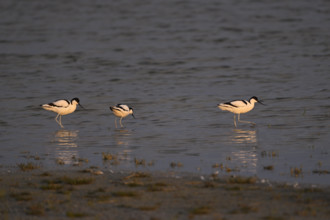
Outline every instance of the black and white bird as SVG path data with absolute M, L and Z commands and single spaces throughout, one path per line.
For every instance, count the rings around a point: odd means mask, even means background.
M 123 127 L 122 122 L 121 122 L 123 118 L 128 116 L 130 114 L 135 118 L 134 114 L 133 113 L 133 109 L 130 107 L 126 105 L 122 104 L 118 104 L 115 106 L 110 106 L 110 110 L 112 111 L 114 115 L 120 118 L 120 123 L 121 127 Z M 116 119 L 115 117 L 115 125 L 117 129 L 117 124 Z
M 238 116 L 238 122 L 246 123 L 250 123 L 254 125 L 255 125 L 255 123 L 247 121 L 241 121 L 240 118 L 240 114 L 246 113 L 252 110 L 257 102 L 264 105 L 257 97 L 253 96 L 248 101 L 246 100 L 236 100 L 224 103 L 222 103 L 218 104 L 218 108 L 219 108 L 224 111 L 228 111 L 234 113 L 234 123 L 235 127 L 237 127 L 236 120 L 236 113 Z
M 57 117 L 56 115 L 55 120 L 61 127 L 62 128 L 64 128 L 61 122 L 61 119 L 62 115 L 65 115 L 73 113 L 76 109 L 77 105 L 78 105 L 83 108 L 79 103 L 79 99 L 78 98 L 74 98 L 70 101 L 69 101 L 65 99 L 58 100 L 51 103 L 41 105 L 43 109 L 57 113 Z M 59 121 L 58 119 L 59 116 Z

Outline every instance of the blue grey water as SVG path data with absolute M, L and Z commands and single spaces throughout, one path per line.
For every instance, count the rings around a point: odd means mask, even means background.
M 78 157 L 89 161 L 81 167 L 97 166 L 104 171 L 131 171 L 140 170 L 185 172 L 206 176 L 215 172 L 220 176 L 233 175 L 256 176 L 261 179 L 277 182 L 330 185 L 330 71 L 330 2 L 326 0 L 281 0 L 277 1 L 265 0 L 166 0 L 133 0 L 110 1 L 106 0 L 58 1 L 39 0 L 25 1 L 2 0 L 0 4 L 0 101 L 0 164 L 2 168 L 15 168 L 20 163 L 34 162 L 48 169 L 69 169 L 75 165 Z M 241 116 L 242 120 L 254 121 L 258 126 L 242 124 L 235 130 L 232 113 L 224 112 L 217 108 L 218 103 L 238 99 L 247 99 L 254 95 L 265 102 L 265 106 L 257 104 L 252 111 Z M 86 110 L 79 108 L 75 113 L 62 117 L 63 130 L 54 121 L 56 114 L 42 109 L 39 105 L 61 99 L 71 99 L 77 96 Z M 113 116 L 108 106 L 123 102 L 134 108 L 135 120 L 131 117 L 123 119 L 124 129 L 115 129 Z M 102 153 L 110 153 L 120 157 L 119 164 L 102 160 Z M 134 159 L 147 161 L 145 166 L 135 164 Z M 65 165 L 57 164 L 60 159 Z

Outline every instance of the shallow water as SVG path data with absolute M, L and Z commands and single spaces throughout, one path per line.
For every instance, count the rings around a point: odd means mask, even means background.
M 79 3 L 63 1 L 1 1 L 0 17 L 1 31 L 0 48 L 1 100 L 0 125 L 0 165 L 7 167 L 30 161 L 51 169 L 74 165 L 79 158 L 89 159 L 83 166 L 97 166 L 107 170 L 172 170 L 207 175 L 218 171 L 220 175 L 255 175 L 262 179 L 292 183 L 330 184 L 329 140 L 330 110 L 329 68 L 330 54 L 330 4 L 327 0 L 307 1 L 296 0 L 290 1 L 244 0 L 230 1 L 187 1 L 181 0 L 160 1 L 154 0 L 129 1 L 79 1 Z M 223 112 L 216 107 L 218 103 L 238 99 L 246 99 L 257 95 L 266 105 L 256 105 L 254 110 L 241 116 L 241 119 L 256 122 L 256 128 L 242 123 L 235 130 L 231 113 Z M 41 109 L 39 105 L 63 98 L 68 99 L 78 96 L 84 108 L 62 118 L 63 130 L 54 122 L 55 114 Z M 126 103 L 133 107 L 136 119 L 129 117 L 123 119 L 124 129 L 115 129 L 113 116 L 108 107 L 118 103 Z M 119 164 L 102 160 L 102 153 L 110 153 L 119 156 Z M 135 164 L 133 159 L 146 160 L 145 166 Z M 66 165 L 57 165 L 59 160 Z M 299 170 L 294 176 L 293 169 Z

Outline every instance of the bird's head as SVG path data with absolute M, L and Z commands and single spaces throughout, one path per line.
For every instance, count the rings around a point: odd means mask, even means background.
M 73 98 L 71 101 L 72 104 L 77 105 L 78 105 L 82 108 L 85 108 L 81 105 L 80 105 L 79 101 L 80 102 L 79 98 Z
M 134 119 L 135 117 L 133 113 L 133 108 L 130 107 L 129 110 L 129 114 L 131 114 Z
M 255 96 L 254 96 L 250 98 L 249 102 L 252 103 L 256 103 L 257 102 L 263 105 L 265 104 Z

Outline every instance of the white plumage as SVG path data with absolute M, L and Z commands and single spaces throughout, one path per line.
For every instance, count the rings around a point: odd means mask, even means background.
M 122 104 L 118 104 L 115 106 L 110 106 L 110 110 L 112 111 L 114 115 L 120 118 L 120 123 L 121 127 L 123 127 L 122 123 L 122 119 L 125 117 L 126 117 L 130 114 L 135 118 L 134 114 L 133 113 L 133 109 L 130 107 L 126 105 Z M 117 124 L 116 119 L 115 117 L 115 125 L 117 129 Z
M 79 103 L 79 99 L 78 98 L 74 98 L 70 101 L 63 99 L 55 101 L 51 103 L 41 105 L 43 109 L 57 113 L 57 117 L 56 115 L 55 120 L 63 129 L 63 126 L 61 122 L 61 117 L 62 115 L 66 115 L 72 113 L 76 110 L 76 106 L 79 105 L 82 107 Z M 59 116 L 59 121 L 58 119 Z
M 235 127 L 237 127 L 236 122 L 236 113 L 238 116 L 238 121 L 244 123 L 250 123 L 254 125 L 255 125 L 255 123 L 247 121 L 241 121 L 240 118 L 240 114 L 246 113 L 252 110 L 257 102 L 261 104 L 263 104 L 257 97 L 253 96 L 248 101 L 246 100 L 236 100 L 224 103 L 222 103 L 218 104 L 218 108 L 219 108 L 224 111 L 228 111 L 234 113 L 234 123 Z

